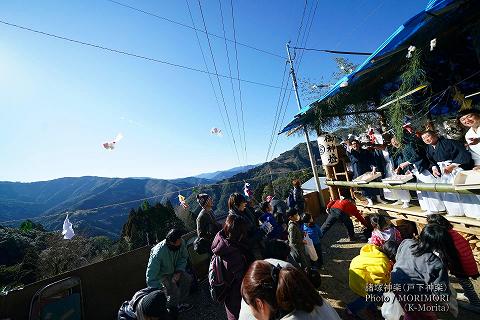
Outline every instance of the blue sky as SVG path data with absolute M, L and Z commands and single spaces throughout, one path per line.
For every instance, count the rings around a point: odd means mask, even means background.
M 32 33 L 0 24 L 0 180 L 17 181 L 36 181 L 68 176 L 94 175 L 112 177 L 136 177 L 175 178 L 265 161 L 280 90 L 246 83 L 241 83 L 246 134 L 247 160 L 240 144 L 230 81 L 223 78 L 221 82 L 241 159 L 237 160 L 230 138 L 226 135 L 221 138 L 210 134 L 211 127 L 219 127 L 227 134 L 228 128 L 223 125 L 207 75 L 116 54 Z M 200 69 L 204 67 L 194 31 L 120 6 L 105 0 L 59 0 L 25 1 L 3 0 L 0 4 L 0 20 L 75 39 Z M 372 51 L 401 24 L 426 6 L 428 1 L 408 0 L 350 0 L 320 1 L 312 27 L 307 47 L 359 51 Z M 283 55 L 286 41 L 296 39 L 305 1 L 272 1 L 234 0 L 237 41 Z M 284 60 L 243 47 L 237 46 L 241 78 L 279 86 L 282 80 Z M 187 24 L 191 25 L 185 1 L 118 0 L 123 3 Z M 308 52 L 304 55 L 298 78 L 327 79 L 336 70 L 332 55 Z M 218 0 L 201 0 L 208 32 L 223 35 Z M 211 42 L 219 74 L 228 74 L 228 67 L 223 40 L 211 37 Z M 274 157 L 302 141 L 301 137 L 280 136 Z M 229 0 L 222 0 L 227 37 L 233 38 Z M 114 151 L 104 150 L 100 145 L 120 132 L 125 136 Z M 197 0 L 189 0 L 197 28 L 203 27 Z M 205 34 L 199 34 L 209 67 L 213 71 L 212 63 Z M 293 95 L 287 107 L 286 121 L 290 120 L 297 108 Z M 228 43 L 232 72 L 235 72 L 233 43 Z M 317 1 L 308 0 L 308 9 Z M 353 61 L 360 62 L 363 57 L 353 57 Z

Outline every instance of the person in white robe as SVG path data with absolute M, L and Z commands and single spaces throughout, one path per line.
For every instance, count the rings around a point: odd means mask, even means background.
M 435 164 L 431 171 L 439 183 L 452 184 L 457 174 L 462 171 L 472 169 L 473 165 L 471 153 L 467 151 L 464 145 L 460 141 L 439 137 L 434 131 L 425 131 L 422 135 L 422 139 L 427 146 L 427 156 L 431 162 Z M 473 195 L 466 195 L 450 192 L 446 192 L 442 194 L 442 199 L 447 211 L 448 215 L 453 216 L 462 216 L 466 215 L 471 216 L 477 214 L 480 210 L 480 203 L 477 196 Z
M 467 109 L 469 110 L 459 111 L 458 119 L 462 125 L 469 129 L 468 130 L 465 135 L 465 139 L 474 164 L 473 170 L 480 170 L 480 111 L 476 109 Z M 472 206 L 471 204 L 466 204 L 466 209 L 465 216 L 480 219 L 480 206 Z M 480 196 L 476 196 L 477 200 L 477 205 L 480 203 Z

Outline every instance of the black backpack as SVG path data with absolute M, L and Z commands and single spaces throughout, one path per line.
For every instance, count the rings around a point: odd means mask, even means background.
M 140 300 L 151 292 L 159 290 L 158 288 L 152 288 L 148 287 L 150 288 L 144 288 L 137 292 L 134 296 L 133 309 L 130 307 L 130 301 L 125 301 L 121 306 L 118 312 L 118 320 L 135 320 L 137 319 L 135 313 L 138 304 Z
M 211 252 L 211 242 L 204 238 L 197 237 L 194 241 L 193 244 L 193 249 L 198 255 L 205 254 Z
M 215 302 L 220 303 L 224 302 L 228 291 L 230 287 L 233 282 L 234 278 L 229 275 L 224 265 L 223 259 L 219 255 L 213 254 L 210 262 L 208 276 L 211 297 Z

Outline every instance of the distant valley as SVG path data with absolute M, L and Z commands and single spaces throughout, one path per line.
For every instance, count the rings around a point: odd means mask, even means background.
M 257 192 L 261 192 L 270 179 L 277 179 L 290 172 L 310 167 L 305 144 L 300 144 L 291 150 L 285 152 L 271 161 L 263 164 L 234 168 L 228 170 L 202 174 L 197 176 L 170 180 L 145 178 L 109 178 L 90 176 L 70 178 L 69 177 L 46 181 L 28 183 L 10 182 L 0 182 L 0 225 L 13 226 L 19 225 L 24 219 L 35 217 L 35 222 L 39 222 L 49 230 L 60 230 L 67 210 L 77 233 L 87 236 L 105 235 L 113 239 L 118 238 L 131 209 L 139 207 L 146 197 L 150 203 L 170 201 L 174 206 L 178 206 L 178 191 L 189 200 L 190 210 L 196 213 L 199 209 L 194 198 L 194 193 L 207 192 L 214 198 L 217 216 L 226 214 L 226 201 L 231 192 L 243 192 L 243 181 L 249 181 Z M 317 159 L 319 158 L 317 144 L 312 142 Z M 208 185 L 214 183 L 227 183 L 214 187 Z M 17 220 L 11 223 L 1 223 L 9 220 Z

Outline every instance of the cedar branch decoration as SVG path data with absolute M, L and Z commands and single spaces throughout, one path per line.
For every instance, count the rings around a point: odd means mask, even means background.
M 404 98 L 399 98 L 420 85 L 428 85 L 426 73 L 423 68 L 422 53 L 419 48 L 412 53 L 412 56 L 404 67 L 402 74 L 400 76 L 400 81 L 401 83 L 399 89 L 390 96 L 384 100 L 384 103 L 398 99 L 387 110 L 387 115 L 390 125 L 394 131 L 394 135 L 399 142 L 403 142 L 403 126 L 406 116 L 414 114 L 414 100 L 412 96 L 408 96 Z M 426 101 L 425 106 L 428 106 L 429 101 Z M 424 108 L 415 108 L 417 110 Z

